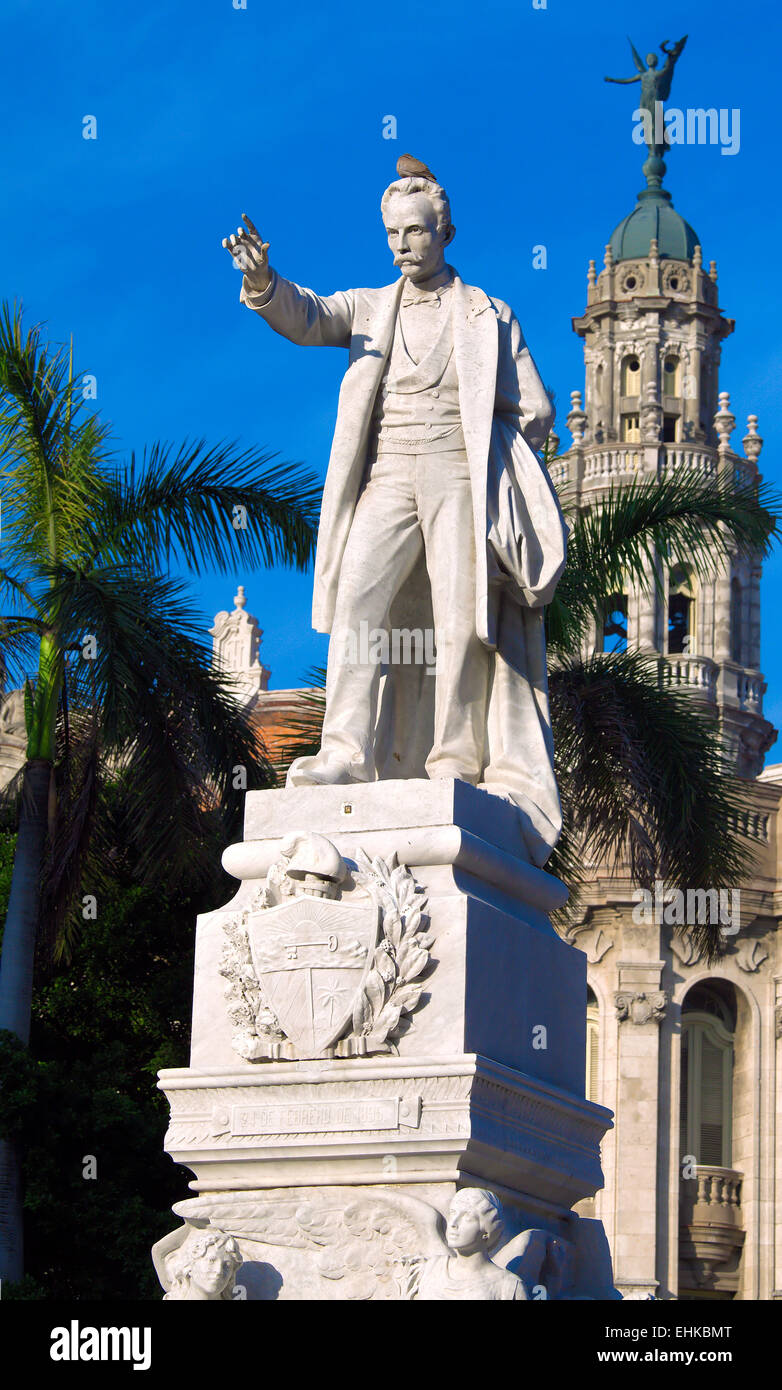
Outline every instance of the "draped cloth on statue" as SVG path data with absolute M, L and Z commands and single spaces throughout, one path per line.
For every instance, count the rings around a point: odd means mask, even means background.
M 519 807 L 521 832 L 531 862 L 544 865 L 561 831 L 561 810 L 553 767 L 553 741 L 549 718 L 543 605 L 530 606 L 530 600 L 553 591 L 564 556 L 564 530 L 549 475 L 519 433 L 495 415 L 492 432 L 491 468 L 488 487 L 489 555 L 495 562 L 489 581 L 490 625 L 497 643 L 491 654 L 482 786 L 494 794 L 510 797 Z M 374 758 L 378 778 L 423 778 L 433 738 L 435 681 L 424 664 L 412 663 L 389 666 L 381 680 L 375 737 Z M 428 576 L 422 559 L 393 603 L 389 617 L 389 628 L 425 631 L 433 626 Z M 540 517 L 550 517 L 548 534 L 541 528 Z
M 489 694 L 480 784 L 519 805 L 521 832 L 531 861 L 544 864 L 562 828 L 548 709 L 543 616 L 565 562 L 566 527 L 547 471 L 533 450 L 543 446 L 554 412 L 510 306 L 452 275 L 453 362 L 458 380 L 458 400 L 471 486 L 474 543 L 471 555 L 454 553 L 453 563 L 475 565 L 475 633 L 489 651 Z M 298 344 L 349 348 L 322 504 L 313 590 L 313 626 L 320 631 L 332 630 L 342 562 L 376 428 L 375 407 L 394 339 L 403 281 L 378 289 L 353 289 L 322 297 L 274 273 L 268 289 L 257 295 L 243 289 L 241 298 L 279 333 Z M 425 760 L 432 747 L 435 680 L 422 664 L 395 664 L 381 680 L 373 729 L 374 774 L 381 778 L 425 777 Z M 433 626 L 428 574 L 421 560 L 392 603 L 388 621 L 391 628 L 426 629 Z

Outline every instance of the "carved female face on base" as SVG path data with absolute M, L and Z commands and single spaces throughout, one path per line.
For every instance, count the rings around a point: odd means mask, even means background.
M 174 1300 L 206 1301 L 231 1300 L 236 1274 L 244 1259 L 235 1240 L 223 1232 L 194 1230 L 186 1239 L 178 1250 L 168 1259 L 168 1268 L 172 1282 L 170 1291 L 165 1297 Z
M 465 1189 L 455 1195 L 449 1206 L 445 1235 L 447 1246 L 457 1254 L 465 1256 L 482 1252 L 488 1257 L 499 1241 L 503 1226 L 502 1209 L 496 1198 L 488 1190 L 476 1189 Z

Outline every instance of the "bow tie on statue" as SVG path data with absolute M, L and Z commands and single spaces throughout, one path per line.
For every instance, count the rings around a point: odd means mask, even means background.
M 402 307 L 417 306 L 421 305 L 439 309 L 443 297 L 451 288 L 450 282 L 433 290 L 422 290 L 409 283 L 405 285 L 402 296 Z

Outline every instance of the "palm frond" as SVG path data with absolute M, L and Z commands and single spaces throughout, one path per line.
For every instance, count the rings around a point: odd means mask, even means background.
M 728 772 L 717 719 L 694 705 L 687 694 L 667 689 L 660 680 L 660 659 L 635 652 L 600 655 L 555 665 L 548 676 L 559 788 L 566 822 L 576 830 L 592 859 L 614 866 L 623 859 L 639 887 L 651 887 L 658 877 L 673 888 L 733 887 L 750 871 L 753 857 L 748 844 L 728 829 L 744 803 L 743 784 Z M 719 927 L 694 928 L 709 952 L 716 950 Z
M 322 725 L 325 712 L 325 694 L 326 668 L 315 667 L 309 669 L 304 678 L 305 686 L 297 692 L 296 710 L 287 720 L 285 740 L 280 743 L 274 765 L 275 773 L 280 784 L 284 784 L 287 771 L 294 759 L 305 756 L 314 756 L 320 749 Z
M 686 473 L 611 487 L 595 509 L 576 509 L 570 492 L 566 494 L 571 532 L 568 544 L 568 562 L 547 615 L 548 640 L 553 650 L 565 653 L 581 643 L 593 619 L 601 617 L 606 596 L 630 583 L 645 591 L 654 586 L 662 593 L 663 566 L 686 559 L 701 580 L 713 577 L 732 555 L 747 555 L 759 559 L 768 553 L 772 540 L 779 535 L 778 513 L 782 500 L 768 485 L 737 480 L 731 468 L 711 478 Z
M 85 886 L 82 876 L 93 832 L 101 766 L 101 751 L 95 712 L 85 712 L 69 715 L 67 755 L 59 760 L 56 771 L 58 813 L 43 872 L 41 926 L 37 946 L 39 963 L 47 973 L 54 962 L 69 957 L 74 935 L 74 922 L 79 920 L 74 908 L 79 889 Z M 61 725 L 61 745 L 65 733 Z
M 0 439 L 5 467 L 22 466 L 47 469 L 58 454 L 62 436 L 64 414 L 69 394 L 69 363 L 64 348 L 51 349 L 44 341 L 42 324 L 25 330 L 21 306 L 4 303 L 0 307 Z
M 197 574 L 209 566 L 225 571 L 281 563 L 305 570 L 313 556 L 321 485 L 315 476 L 298 465 L 270 463 L 274 456 L 228 443 L 209 448 L 203 441 L 178 447 L 157 443 L 144 452 L 139 465 L 133 456 L 128 465 L 105 475 L 101 499 L 86 538 L 86 552 L 97 560 L 158 565 L 178 560 Z
M 274 777 L 257 731 L 223 676 L 211 667 L 211 654 L 203 639 L 205 623 L 184 599 L 184 585 L 119 566 L 105 567 L 80 576 L 61 565 L 53 574 L 53 601 L 64 620 L 59 635 L 66 647 L 83 641 L 88 657 L 82 661 L 82 703 L 92 702 L 98 711 L 103 758 L 111 760 L 133 799 L 132 814 L 139 843 L 144 844 L 143 872 L 166 858 L 185 865 L 193 819 L 211 802 L 230 818 L 239 806 L 245 790 L 272 785 Z
M 62 553 L 71 554 L 94 507 L 94 487 L 97 473 L 106 456 L 105 445 L 109 430 L 87 411 L 84 399 L 74 392 L 72 353 L 61 346 L 54 348 L 44 341 L 41 325 L 25 329 L 21 306 L 0 305 L 0 477 L 3 483 L 3 516 L 4 546 L 19 561 L 25 561 L 34 568 L 41 555 L 53 560 Z

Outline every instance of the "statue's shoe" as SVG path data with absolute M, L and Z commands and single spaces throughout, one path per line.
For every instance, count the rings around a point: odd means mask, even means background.
M 323 760 L 319 756 L 301 757 L 294 760 L 289 767 L 285 786 L 334 785 L 344 785 L 360 779 L 355 776 L 349 765 L 333 760 Z

